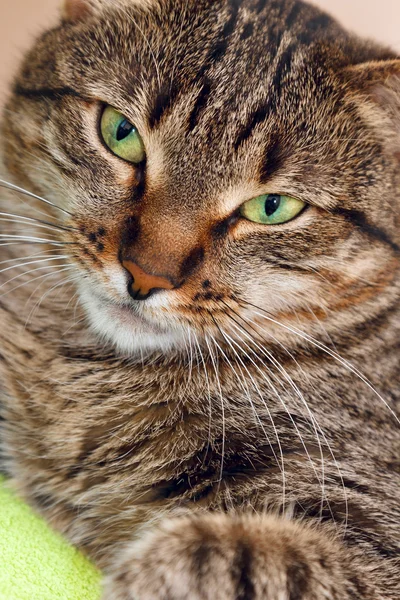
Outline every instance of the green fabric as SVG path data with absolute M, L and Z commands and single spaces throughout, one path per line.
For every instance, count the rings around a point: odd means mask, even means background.
M 55 532 L 23 502 L 8 489 L 4 480 L 0 479 L 0 600 L 100 600 L 100 574 L 87 559 Z

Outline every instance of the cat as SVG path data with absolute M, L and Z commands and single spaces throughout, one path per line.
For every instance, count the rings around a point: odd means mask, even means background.
M 349 33 L 316 7 L 294 0 L 66 0 L 61 20 L 35 42 L 16 76 L 2 119 L 2 169 L 0 341 L 2 468 L 23 498 L 104 570 L 104 600 L 394 600 L 400 597 L 399 341 L 400 173 L 400 62 L 393 51 Z

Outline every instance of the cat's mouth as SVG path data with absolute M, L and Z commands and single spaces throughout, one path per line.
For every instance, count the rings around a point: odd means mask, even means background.
M 80 291 L 81 301 L 86 311 L 91 328 L 104 340 L 106 340 L 122 352 L 129 355 L 146 352 L 163 351 L 180 348 L 186 343 L 182 327 L 173 324 L 165 318 L 161 310 L 157 310 L 153 307 L 144 310 L 142 304 L 132 301 L 128 303 L 115 301 L 103 295 L 92 288 L 81 286 Z
M 105 308 L 113 321 L 118 322 L 127 327 L 136 328 L 147 329 L 152 333 L 165 333 L 166 329 L 161 326 L 161 324 L 153 322 L 150 319 L 143 315 L 143 311 L 139 311 L 137 307 L 133 304 L 119 304 L 111 302 L 107 302 Z

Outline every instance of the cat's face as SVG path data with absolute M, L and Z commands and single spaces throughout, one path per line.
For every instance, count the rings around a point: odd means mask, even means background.
M 327 321 L 327 327 L 344 327 L 347 318 L 367 315 L 366 302 L 375 307 L 377 296 L 391 282 L 388 266 L 396 258 L 396 216 L 392 210 L 396 188 L 397 139 L 388 139 L 391 117 L 366 91 L 363 99 L 349 82 L 359 74 L 345 75 L 347 65 L 371 58 L 381 51 L 353 45 L 339 27 L 315 9 L 301 3 L 209 0 L 111 3 L 68 0 L 68 19 L 38 42 L 20 74 L 4 123 L 7 167 L 19 182 L 63 208 L 52 215 L 71 228 L 60 232 L 79 271 L 78 291 L 94 330 L 125 353 L 180 348 L 213 335 L 222 344 L 246 344 L 246 331 L 261 324 L 275 337 L 304 322 L 311 328 L 315 317 Z M 285 325 L 275 327 L 266 317 Z

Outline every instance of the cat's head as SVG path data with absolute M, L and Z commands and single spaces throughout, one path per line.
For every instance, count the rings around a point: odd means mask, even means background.
M 390 52 L 348 36 L 335 22 L 312 6 L 290 0 L 67 0 L 62 23 L 39 39 L 23 64 L 3 118 L 5 161 L 12 180 L 62 208 L 51 210 L 52 221 L 64 226 L 56 233 L 79 272 L 79 295 L 94 330 L 125 353 L 182 347 L 197 337 L 202 344 L 213 338 L 240 351 L 256 329 L 277 338 L 295 326 L 311 331 L 319 318 L 330 332 L 364 320 L 379 309 L 390 290 L 399 253 L 398 211 L 400 139 L 399 126 L 400 65 Z

